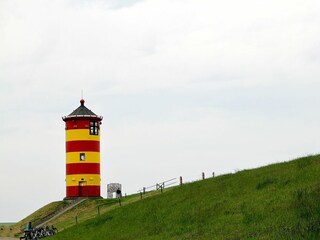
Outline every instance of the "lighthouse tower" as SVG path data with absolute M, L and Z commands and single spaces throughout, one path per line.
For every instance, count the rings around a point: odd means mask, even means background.
M 100 127 L 103 117 L 97 115 L 84 106 L 85 101 L 81 98 L 80 102 L 80 106 L 70 114 L 62 118 L 65 123 L 66 141 L 66 195 L 65 199 L 71 199 L 79 197 L 91 197 L 95 198 L 100 197 Z

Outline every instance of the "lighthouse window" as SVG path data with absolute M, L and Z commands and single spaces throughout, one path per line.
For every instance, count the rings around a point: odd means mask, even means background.
M 80 153 L 80 161 L 85 161 L 85 153 Z
M 92 122 L 94 121 L 90 122 L 90 135 L 98 135 L 98 122 Z

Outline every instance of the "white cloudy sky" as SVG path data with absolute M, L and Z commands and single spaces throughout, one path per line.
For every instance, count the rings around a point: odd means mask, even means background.
M 142 188 L 167 179 L 182 176 L 188 181 L 200 178 L 201 172 L 221 174 L 287 160 L 304 155 L 318 153 L 320 146 L 320 98 L 319 94 L 320 84 L 320 2 L 316 0 L 271 0 L 267 1 L 241 0 L 122 0 L 0 0 L 0 183 L 0 221 L 17 221 L 49 202 L 62 199 L 65 195 L 65 156 L 64 123 L 60 118 L 78 108 L 82 89 L 87 107 L 97 114 L 104 116 L 101 141 L 102 195 L 106 196 L 106 183 L 119 182 L 123 184 L 124 192 L 133 193 Z

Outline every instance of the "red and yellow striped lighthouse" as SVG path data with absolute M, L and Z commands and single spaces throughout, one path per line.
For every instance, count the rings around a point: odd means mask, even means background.
M 81 105 L 69 115 L 62 118 L 65 123 L 66 141 L 66 199 L 70 199 L 80 197 L 100 197 L 100 127 L 103 117 L 97 115 L 83 105 L 85 102 L 82 98 L 80 101 Z

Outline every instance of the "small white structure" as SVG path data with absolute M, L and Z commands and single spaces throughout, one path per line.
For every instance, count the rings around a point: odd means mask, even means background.
M 119 198 L 122 196 L 122 188 L 120 183 L 109 183 L 111 184 L 107 184 L 107 196 L 108 200 L 109 198 L 113 198 L 114 194 L 112 193 L 116 193 L 116 197 Z

